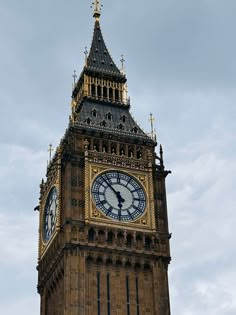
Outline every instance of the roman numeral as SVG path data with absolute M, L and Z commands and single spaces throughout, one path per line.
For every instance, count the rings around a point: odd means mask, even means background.
M 110 214 L 108 213 L 111 213 L 113 209 L 111 206 L 107 211 L 106 214 L 106 216 Z
M 145 201 L 145 199 L 135 198 L 134 197 L 134 201 L 146 202 Z
M 96 204 L 97 206 L 106 204 L 108 202 L 105 200 L 104 200 L 100 201 L 100 202 Z
M 136 192 L 142 189 L 141 188 L 141 187 L 140 187 L 132 191 L 130 192 L 132 193 Z

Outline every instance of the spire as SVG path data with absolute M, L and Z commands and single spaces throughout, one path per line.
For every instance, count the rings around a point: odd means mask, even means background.
M 88 56 L 86 56 L 86 64 L 85 68 L 92 71 L 100 72 L 113 75 L 124 76 L 118 68 L 114 62 L 107 48 L 104 40 L 102 34 L 100 24 L 101 6 L 99 0 L 95 0 L 93 3 L 94 10 L 93 15 L 95 19 L 95 23 L 93 37 L 91 47 Z

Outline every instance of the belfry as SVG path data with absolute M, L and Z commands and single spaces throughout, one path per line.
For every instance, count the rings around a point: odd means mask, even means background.
M 40 315 L 170 315 L 168 280 L 168 265 L 170 261 L 170 252 L 165 180 L 169 172 L 164 167 L 162 146 L 158 154 L 154 153 L 157 146 L 156 138 L 147 134 L 138 126 L 131 114 L 125 73 L 116 66 L 106 46 L 102 33 L 100 23 L 101 8 L 98 0 L 93 3 L 95 22 L 92 43 L 89 52 L 85 51 L 85 65 L 78 79 L 74 76 L 74 85 L 71 104 L 71 113 L 68 127 L 47 168 L 46 180 L 42 180 L 40 187 L 39 226 L 38 289 L 41 301 Z

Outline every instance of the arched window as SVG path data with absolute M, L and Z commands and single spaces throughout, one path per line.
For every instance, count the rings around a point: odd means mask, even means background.
M 100 99 L 101 96 L 101 86 L 99 84 L 97 87 L 97 94 Z
M 91 119 L 88 117 L 85 121 L 87 124 L 91 124 Z
M 106 98 L 107 98 L 107 87 L 103 87 L 103 97 Z
M 94 241 L 95 239 L 95 232 L 93 228 L 91 228 L 90 230 L 89 228 L 88 237 L 89 242 L 90 241 Z
M 111 88 L 109 88 L 109 99 L 112 100 L 113 98 L 113 89 Z
M 132 129 L 132 132 L 137 133 L 138 129 L 135 125 Z
M 120 119 L 124 124 L 126 121 L 126 116 L 124 115 L 123 116 L 122 115 Z
M 96 109 L 93 109 L 92 112 L 91 112 L 93 117 L 97 117 L 97 113 Z
M 118 89 L 115 89 L 115 100 L 118 101 L 119 101 L 119 93 Z
M 141 236 L 142 235 L 137 235 L 136 238 L 137 247 L 140 248 L 143 246 L 143 240 Z
M 132 247 L 133 243 L 133 239 L 132 235 L 129 234 L 127 237 L 127 247 Z
M 109 113 L 107 113 L 106 118 L 108 120 L 112 120 L 112 115 L 109 111 Z
M 103 127 L 106 127 L 107 125 L 106 121 L 103 120 L 100 125 Z
M 146 237 L 145 242 L 145 248 L 146 250 L 150 250 L 151 248 L 151 242 L 152 242 L 150 238 L 148 237 Z
M 112 232 L 110 232 L 112 231 L 108 232 L 107 242 L 110 244 L 114 243 L 113 242 L 113 240 L 114 236 Z
M 92 84 L 91 88 L 91 92 L 92 96 L 96 96 L 96 91 L 95 84 Z

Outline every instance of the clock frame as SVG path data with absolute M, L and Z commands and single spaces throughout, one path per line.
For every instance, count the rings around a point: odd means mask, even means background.
M 123 227 L 125 226 L 126 229 L 147 230 L 155 230 L 155 214 L 154 205 L 153 182 L 151 169 L 145 170 L 130 169 L 125 167 L 121 168 L 116 166 L 106 165 L 97 163 L 93 163 L 89 161 L 85 161 L 85 221 L 88 223 L 93 223 L 99 225 Z M 133 220 L 124 221 L 120 220 L 112 220 L 104 213 L 96 207 L 93 196 L 91 188 L 96 179 L 101 175 L 108 172 L 117 172 L 127 174 L 132 178 L 138 183 L 139 183 L 143 190 L 146 198 L 145 203 L 145 208 L 142 214 L 137 218 Z

